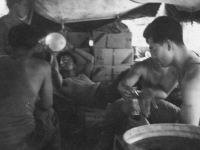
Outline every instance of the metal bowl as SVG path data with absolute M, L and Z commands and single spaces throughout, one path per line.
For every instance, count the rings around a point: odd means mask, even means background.
M 191 125 L 183 124 L 163 123 L 165 124 L 151 124 L 133 128 L 125 132 L 123 136 L 124 141 L 127 143 L 130 150 L 199 150 L 200 148 L 200 127 Z
M 53 32 L 46 36 L 45 41 L 45 43 L 51 50 L 56 51 L 60 51 L 64 49 L 67 43 L 66 39 L 65 38 L 62 34 L 55 32 Z

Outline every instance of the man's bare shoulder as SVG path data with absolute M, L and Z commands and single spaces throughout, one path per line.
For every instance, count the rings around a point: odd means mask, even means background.
M 143 60 L 145 61 L 142 61 L 136 62 L 132 65 L 130 74 L 132 75 L 136 75 L 137 73 L 137 75 L 145 77 L 148 71 L 149 66 L 148 65 L 149 61 Z
M 182 76 L 184 76 L 184 78 L 192 78 L 196 76 L 200 76 L 200 58 L 195 55 L 196 56 L 191 58 L 193 59 L 190 59 L 184 67 L 184 70 Z
M 198 63 L 193 63 L 187 66 L 186 67 L 184 73 L 184 78 L 188 80 L 196 78 L 198 78 L 199 80 L 200 76 L 200 62 L 196 62 Z
M 51 70 L 50 65 L 47 61 L 36 58 L 27 58 L 24 62 L 25 66 L 31 69 L 35 69 L 33 70 L 38 71 L 36 70 L 44 72 L 50 70 Z
M 143 60 L 144 61 L 135 62 L 132 67 L 133 68 L 140 70 L 144 70 L 148 69 L 151 64 L 152 66 L 152 59 L 148 59 L 150 58 Z

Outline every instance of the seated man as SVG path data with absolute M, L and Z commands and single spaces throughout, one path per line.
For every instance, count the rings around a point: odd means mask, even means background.
M 152 113 L 148 116 L 140 115 L 142 119 L 139 122 L 135 121 L 135 126 L 151 123 L 162 123 L 160 122 L 166 123 L 175 122 L 178 118 L 180 109 L 167 101 L 161 100 L 166 98 L 169 94 L 177 85 L 177 70 L 173 67 L 163 68 L 152 58 L 147 59 L 140 62 L 136 62 L 131 68 L 129 72 L 122 80 L 119 84 L 118 88 L 123 98 L 116 101 L 108 106 L 106 113 L 105 119 L 102 123 L 102 126 L 105 126 L 105 130 L 101 139 L 95 150 L 107 150 L 111 148 L 114 135 L 115 131 L 114 131 L 117 126 L 125 119 L 131 115 L 132 105 L 132 99 L 135 98 L 139 99 L 139 102 L 142 99 L 153 99 L 154 104 L 150 111 Z M 133 86 L 134 88 L 139 81 L 142 90 L 138 91 L 139 97 L 133 90 Z M 123 133 L 126 128 L 121 131 Z M 119 128 L 116 129 L 119 130 Z
M 52 56 L 51 62 L 52 66 L 52 70 L 54 83 L 57 90 L 67 97 L 72 99 L 72 101 L 76 104 L 87 106 L 103 108 L 106 108 L 107 104 L 116 100 L 120 98 L 121 96 L 117 89 L 117 86 L 119 81 L 117 80 L 111 84 L 104 83 L 94 82 L 89 78 L 91 74 L 93 67 L 94 59 L 92 55 L 80 49 L 74 48 L 69 48 L 72 50 L 63 51 L 56 55 L 56 52 L 50 52 Z M 83 69 L 78 72 L 76 68 L 76 59 L 73 54 L 74 53 L 79 54 L 80 56 L 86 60 L 86 62 L 83 68 Z
M 181 92 L 182 98 L 182 102 L 180 108 L 181 108 L 179 122 L 182 123 L 194 125 L 199 126 L 200 116 L 200 99 L 199 101 L 200 93 L 200 85 L 198 81 L 200 81 L 200 60 L 199 56 L 192 51 L 188 49 L 185 45 L 183 41 L 183 33 L 181 24 L 175 20 L 169 17 L 164 16 L 156 18 L 153 22 L 149 24 L 145 30 L 143 35 L 150 47 L 151 54 L 159 64 L 163 67 L 174 66 L 178 70 L 179 74 L 179 81 Z M 147 115 L 151 112 L 149 112 L 150 103 L 153 97 L 148 99 L 142 99 L 142 104 L 146 105 L 145 109 L 142 109 L 142 114 Z M 147 107 L 147 111 L 145 110 Z
M 1 56 L 0 59 L 0 104 L 0 148 L 6 150 L 18 150 L 25 149 L 27 150 L 32 149 L 37 150 L 41 149 L 46 150 L 44 149 L 60 150 L 60 142 L 59 129 L 57 117 L 52 108 L 52 93 L 51 70 L 50 65 L 46 62 L 42 60 L 31 57 L 32 52 L 38 41 L 37 35 L 34 29 L 30 26 L 26 24 L 21 24 L 14 27 L 9 31 L 8 38 L 9 42 L 12 47 L 12 52 L 11 56 Z
M 140 78 L 149 77 L 150 81 L 156 82 L 160 82 L 162 86 L 156 87 L 152 86 L 145 89 L 140 92 L 139 97 L 139 101 L 141 110 L 140 114 L 150 120 L 150 123 L 163 123 L 167 122 L 172 123 L 177 122 L 176 119 L 180 123 L 189 124 L 199 126 L 200 116 L 200 99 L 199 101 L 200 93 L 200 85 L 198 82 L 200 79 L 200 60 L 198 56 L 193 52 L 189 50 L 185 45 L 183 41 L 183 33 L 181 24 L 175 20 L 169 17 L 163 16 L 157 18 L 151 23 L 148 25 L 143 34 L 147 42 L 150 46 L 150 50 L 153 60 L 160 66 L 164 67 L 163 71 L 164 70 L 169 70 L 172 66 L 176 68 L 178 72 L 178 79 L 181 91 L 182 98 L 182 102 L 180 108 L 176 107 L 168 107 L 167 105 L 159 106 L 162 101 L 157 98 L 165 98 L 171 90 L 172 84 L 172 77 L 168 78 L 164 78 L 163 76 L 165 72 L 161 71 L 157 72 L 150 70 L 148 72 L 142 68 L 138 70 L 134 68 L 129 74 L 119 85 L 119 89 L 125 99 L 134 98 L 135 93 L 131 91 L 132 87 L 136 81 Z M 156 78 L 152 78 L 149 74 L 153 73 Z M 159 107 L 156 109 L 159 111 L 156 111 L 155 107 Z

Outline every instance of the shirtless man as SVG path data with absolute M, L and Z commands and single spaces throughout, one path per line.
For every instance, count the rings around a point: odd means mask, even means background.
M 38 42 L 36 33 L 29 25 L 25 24 L 20 24 L 10 29 L 8 36 L 9 42 L 12 47 L 12 56 L 0 56 L 0 82 L 1 80 L 0 89 L 0 134 L 0 148 L 3 149 L 10 150 L 33 149 L 37 150 L 42 149 L 49 149 L 58 150 L 60 149 L 59 136 L 59 130 L 58 121 L 56 116 L 52 108 L 52 101 L 53 103 L 52 94 L 51 69 L 49 64 L 45 61 L 31 57 L 33 48 Z
M 198 100 L 200 88 L 200 84 L 196 81 L 200 80 L 200 65 L 199 67 L 200 60 L 198 56 L 193 52 L 187 49 L 183 41 L 182 30 L 181 24 L 171 18 L 167 17 L 159 17 L 148 25 L 144 32 L 144 37 L 146 38 L 147 42 L 150 46 L 150 51 L 153 59 L 159 64 L 164 67 L 174 66 L 178 70 L 180 89 L 181 87 L 182 101 L 179 122 L 189 124 L 195 125 L 199 125 L 200 111 L 200 101 Z M 151 107 L 150 103 L 155 104 L 155 90 L 148 89 L 143 92 L 143 89 L 140 94 L 141 113 L 145 116 L 147 116 L 151 113 L 150 108 Z M 131 86 L 135 79 L 135 76 L 128 76 L 121 84 L 125 89 L 121 88 L 121 93 L 126 97 L 131 97 L 131 93 L 127 90 L 126 91 L 126 86 Z M 169 78 L 162 87 L 162 90 L 166 91 L 165 87 L 169 85 L 171 78 Z M 156 93 L 158 96 L 157 88 Z M 159 91 L 160 95 L 161 97 L 161 93 Z
M 149 59 L 134 63 L 129 72 L 122 80 L 119 84 L 118 88 L 123 98 L 120 99 L 108 105 L 106 112 L 105 120 L 100 124 L 105 128 L 102 137 L 95 150 L 109 150 L 112 146 L 113 137 L 114 133 L 119 131 L 121 132 L 117 134 L 123 134 L 123 132 L 127 130 L 128 126 L 124 129 L 121 129 L 122 123 L 127 117 L 131 115 L 132 107 L 132 99 L 136 98 L 140 100 L 143 99 L 150 103 L 149 101 L 152 100 L 152 107 L 147 110 L 145 104 L 144 107 L 140 107 L 141 112 L 140 114 L 140 110 L 136 110 L 140 115 L 141 119 L 142 120 L 138 121 L 130 120 L 134 123 L 133 127 L 150 123 L 168 123 L 175 122 L 178 120 L 180 109 L 174 105 L 164 100 L 174 88 L 178 85 L 177 80 L 177 70 L 173 67 L 162 68 L 153 58 L 147 58 Z M 135 87 L 139 83 L 141 87 L 137 90 L 139 97 L 133 92 Z M 147 111 L 151 112 L 150 116 L 149 114 L 145 115 Z
M 193 52 L 188 49 L 185 45 L 183 41 L 183 33 L 181 24 L 173 19 L 168 17 L 163 16 L 156 18 L 153 22 L 149 24 L 145 30 L 143 35 L 149 45 L 152 56 L 162 67 L 174 66 L 178 70 L 179 74 L 179 82 L 181 90 L 182 97 L 182 101 L 180 115 L 180 122 L 182 123 L 194 125 L 198 126 L 200 117 L 200 83 L 199 85 L 200 77 L 200 60 L 198 56 Z M 142 98 L 142 104 L 146 104 L 147 108 L 150 106 L 148 101 Z M 148 109 L 145 112 L 144 108 L 142 111 L 144 115 L 148 115 L 150 113 Z M 149 101 L 153 101 L 150 97 Z
M 163 71 L 154 71 L 148 69 L 151 63 L 148 64 L 148 67 L 144 68 L 144 66 L 140 67 L 134 67 L 128 75 L 124 79 L 119 85 L 119 90 L 125 99 L 135 98 L 136 93 L 132 92 L 132 86 L 140 79 L 144 80 L 145 79 L 149 82 L 155 83 L 154 85 L 141 90 L 139 98 L 141 115 L 147 118 L 150 123 L 165 123 L 166 121 L 169 123 L 179 122 L 199 126 L 200 110 L 200 100 L 198 99 L 200 95 L 200 84 L 197 83 L 200 79 L 200 65 L 199 67 L 200 60 L 198 56 L 193 52 L 187 49 L 183 41 L 182 28 L 178 22 L 171 18 L 163 16 L 164 17 L 159 17 L 149 24 L 145 30 L 143 35 L 150 46 L 151 55 L 155 63 L 159 66 L 165 67 L 163 70 L 169 69 L 171 66 L 175 67 L 178 72 L 179 85 L 180 85 L 182 97 L 182 103 L 180 109 L 172 105 L 170 107 L 169 103 L 163 103 L 163 101 L 157 98 L 165 98 L 171 90 L 174 84 L 173 77 L 164 77 Z M 116 114 L 117 110 L 121 110 L 122 104 L 109 109 L 109 118 L 115 118 L 111 116 L 119 116 L 119 114 Z M 147 75 L 153 73 L 156 78 Z M 160 84 L 155 85 L 160 79 Z M 148 83 L 146 85 L 152 85 Z
M 67 51 L 62 51 L 57 54 L 54 52 L 50 51 L 52 57 L 51 61 L 54 84 L 57 90 L 68 98 L 70 98 L 71 99 L 73 103 L 80 105 L 88 106 L 93 107 L 106 108 L 107 104 L 116 100 L 120 98 L 121 96 L 117 89 L 118 82 L 119 78 L 118 78 L 111 84 L 95 82 L 93 82 L 90 78 L 94 63 L 94 57 L 90 54 L 82 50 L 77 48 L 73 48 L 73 46 L 69 45 L 68 46 Z M 77 64 L 76 59 L 73 54 L 74 52 L 86 60 L 86 62 L 84 65 L 83 69 L 79 71 L 78 72 L 76 66 Z
M 183 42 L 182 32 L 182 28 L 180 24 L 172 19 L 167 17 L 159 17 L 145 29 L 144 36 L 150 46 L 150 50 L 152 58 L 134 64 L 129 73 L 119 84 L 119 90 L 124 99 L 117 101 L 109 106 L 104 124 L 108 125 L 111 124 L 116 124 L 126 116 L 130 114 L 131 106 L 128 99 L 138 98 L 140 106 L 140 115 L 145 118 L 151 123 L 176 123 L 174 122 L 186 123 L 194 125 L 199 125 L 200 112 L 200 101 L 198 100 L 200 88 L 200 84 L 197 83 L 200 79 L 200 68 L 198 64 L 200 61 L 196 54 L 186 48 Z M 161 99 L 166 99 L 169 94 L 177 85 L 177 80 L 178 78 L 182 94 L 182 102 L 181 109 Z M 141 83 L 142 87 L 141 91 L 138 91 L 139 95 L 138 97 L 134 91 L 133 88 L 138 81 Z M 96 150 L 105 149 L 106 142 L 100 142 Z M 103 141 L 111 141 L 105 138 L 107 140 L 100 140 Z M 140 122 L 144 124 L 148 122 Z M 107 133 L 107 137 L 109 137 L 108 132 Z M 100 144 L 105 146 L 100 146 Z M 104 132 L 105 136 L 106 132 Z
M 98 86 L 98 84 L 96 84 L 92 81 L 89 78 L 92 71 L 94 59 L 93 56 L 86 52 L 80 49 L 74 48 L 68 43 L 66 50 L 63 51 L 58 53 L 50 51 L 52 57 L 51 59 L 53 78 L 55 88 L 65 96 L 73 100 L 74 103 L 85 105 L 93 103 L 91 101 L 93 97 L 92 93 L 96 91 L 96 89 Z M 77 62 L 76 58 L 73 53 L 75 53 L 82 57 L 86 62 L 82 70 L 77 71 Z

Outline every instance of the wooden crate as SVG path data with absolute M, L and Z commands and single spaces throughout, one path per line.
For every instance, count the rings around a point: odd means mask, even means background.
M 106 48 L 107 38 L 107 33 L 105 32 L 98 31 L 94 31 L 93 34 L 93 39 L 94 45 L 93 46 L 95 47 Z
M 132 33 L 130 32 L 121 32 L 123 33 L 113 34 L 108 34 L 107 42 L 107 46 L 105 47 L 109 48 L 124 49 L 128 49 L 132 48 Z
M 113 49 L 101 48 L 95 48 L 93 49 L 94 59 L 94 64 L 97 65 L 112 65 L 113 63 Z
M 114 65 L 127 64 L 132 64 L 133 62 L 133 49 L 114 49 L 113 52 L 113 61 Z

